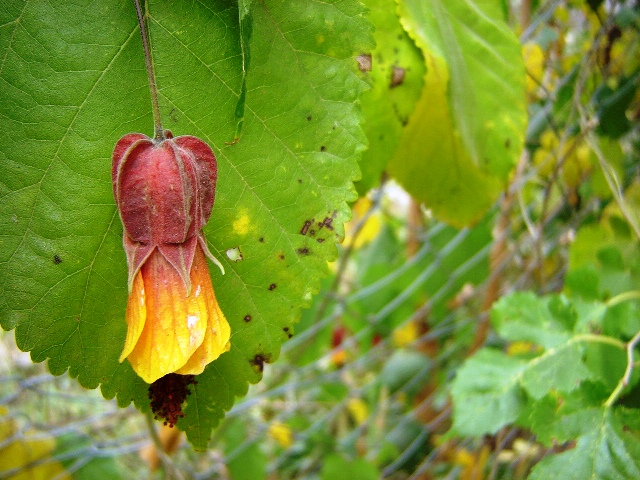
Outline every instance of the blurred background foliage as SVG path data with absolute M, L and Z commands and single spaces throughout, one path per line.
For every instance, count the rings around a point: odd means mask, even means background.
M 473 187 L 448 202 L 464 202 L 465 221 L 440 221 L 460 211 L 459 205 L 429 207 L 429 199 L 412 189 L 428 182 L 430 164 L 410 172 L 408 185 L 397 159 L 429 139 L 413 135 L 406 147 L 405 128 L 438 57 L 401 16 L 393 16 L 394 23 L 378 30 L 376 51 L 358 58 L 362 75 L 372 87 L 362 100 L 371 148 L 362 159 L 363 176 L 339 259 L 331 265 L 331 274 L 283 347 L 279 361 L 264 367 L 264 379 L 233 407 L 216 431 L 207 452 L 194 452 L 177 429 L 159 428 L 131 406 L 122 410 L 95 391 L 86 391 L 65 375 L 53 377 L 15 348 L 12 333 L 3 333 L 0 369 L 0 478 L 226 478 L 236 480 L 269 478 L 350 479 L 519 479 L 553 473 L 548 462 L 535 472 L 540 460 L 572 452 L 584 431 L 563 437 L 550 428 L 547 440 L 533 423 L 510 417 L 493 385 L 481 385 L 482 392 L 464 383 L 484 357 L 473 355 L 488 344 L 507 358 L 529 361 L 542 351 L 533 334 L 521 338 L 502 330 L 501 310 L 488 314 L 493 304 L 502 297 L 501 307 L 540 308 L 545 294 L 561 293 L 571 300 L 578 322 L 592 322 L 591 334 L 614 339 L 633 354 L 640 323 L 636 302 L 605 304 L 614 297 L 639 290 L 640 182 L 639 173 L 640 131 L 640 3 L 636 1 L 503 1 L 494 3 L 520 41 L 526 76 L 527 129 L 515 156 L 515 168 L 490 167 L 507 181 L 480 185 L 479 196 L 490 195 L 488 212 L 484 196 L 474 205 Z M 612 400 L 635 410 L 639 405 L 636 389 L 628 388 L 620 398 L 615 386 L 625 369 L 626 356 L 602 364 L 606 352 L 585 368 L 606 370 L 610 385 L 584 373 L 593 382 L 581 402 Z M 525 384 L 526 393 L 537 402 L 523 406 L 539 412 L 552 395 L 564 395 L 561 383 L 576 380 L 557 373 L 548 386 Z M 489 425 L 451 400 L 452 381 L 460 371 L 453 400 L 468 398 L 471 405 L 483 391 L 499 418 Z M 395 3 L 367 0 L 372 23 L 388 22 Z M 640 448 L 637 429 L 627 422 L 635 438 L 619 436 L 631 458 Z M 596 302 L 612 307 L 596 319 Z M 525 290 L 531 292 L 529 301 L 509 294 Z M 624 388 L 636 385 L 638 375 L 631 373 Z M 484 171 L 482 166 L 467 159 L 465 165 Z M 610 468 L 625 459 L 614 455 Z M 578 367 L 564 363 L 554 371 Z M 501 91 L 493 91 L 494 100 L 501 101 Z

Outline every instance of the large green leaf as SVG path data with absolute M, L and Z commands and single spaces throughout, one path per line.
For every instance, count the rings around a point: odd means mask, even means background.
M 435 1 L 403 0 L 400 4 L 401 21 L 424 55 L 427 68 L 423 92 L 404 130 L 400 145 L 390 165 L 390 171 L 414 197 L 424 202 L 442 219 L 456 226 L 466 225 L 479 219 L 489 208 L 503 189 L 510 171 L 521 154 L 526 123 L 524 66 L 518 40 L 504 22 L 499 3 L 492 0 Z
M 540 411 L 550 395 L 561 403 L 570 395 L 601 398 L 583 385 L 612 380 L 614 386 L 624 371 L 625 351 L 615 338 L 582 332 L 596 326 L 589 320 L 602 318 L 605 307 L 600 303 L 585 304 L 577 311 L 565 296 L 553 295 L 538 297 L 529 292 L 517 292 L 502 298 L 494 304 L 491 313 L 492 323 L 501 337 L 513 342 L 509 354 L 492 348 L 485 348 L 466 361 L 457 374 L 452 386 L 454 409 L 454 427 L 457 433 L 473 435 L 496 432 L 500 427 L 517 422 L 531 428 L 534 419 L 528 417 L 531 408 Z
M 346 202 L 355 197 L 351 181 L 358 176 L 357 160 L 365 145 L 356 102 L 365 85 L 356 75 L 355 53 L 372 48 L 369 28 L 359 2 L 252 1 L 251 65 L 247 72 L 242 137 L 233 145 L 238 121 L 236 114 L 243 78 L 238 6 L 223 0 L 200 2 L 149 2 L 150 33 L 165 127 L 177 135 L 196 135 L 209 143 L 218 157 L 219 180 L 214 211 L 205 232 L 212 252 L 225 264 L 226 276 L 212 269 L 216 295 L 232 327 L 231 349 L 200 374 L 179 425 L 197 448 L 206 448 L 211 430 L 249 383 L 260 380 L 263 364 L 276 360 L 281 345 L 326 271 L 326 261 L 336 257 L 335 240 L 342 236 L 342 224 L 349 214 Z M 153 133 L 150 103 L 140 37 L 132 2 L 94 3 L 87 1 L 59 2 L 10 2 L 0 12 L 0 130 L 1 194 L 0 211 L 0 319 L 4 329 L 16 328 L 16 342 L 38 362 L 46 360 L 53 374 L 69 371 L 84 387 L 101 387 L 105 397 L 117 396 L 120 406 L 133 402 L 147 410 L 147 385 L 134 374 L 128 363 L 117 363 L 125 339 L 126 270 L 121 227 L 112 196 L 110 178 L 111 152 L 117 139 L 129 132 Z M 242 255 L 230 262 L 224 253 L 231 248 Z

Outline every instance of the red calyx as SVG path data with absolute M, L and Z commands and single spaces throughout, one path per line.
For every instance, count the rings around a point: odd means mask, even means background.
M 193 136 L 174 137 L 168 129 L 164 131 L 165 138 L 158 141 L 139 133 L 127 134 L 118 141 L 113 152 L 112 181 L 115 199 L 124 227 L 124 245 L 129 267 L 129 289 L 138 270 L 156 247 L 180 274 L 188 290 L 190 285 L 189 274 L 198 240 L 206 254 L 218 263 L 209 252 L 201 230 L 209 219 L 213 207 L 217 177 L 217 163 L 214 153 L 206 143 Z

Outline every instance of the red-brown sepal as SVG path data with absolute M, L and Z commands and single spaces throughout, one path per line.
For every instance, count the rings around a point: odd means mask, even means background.
M 139 133 L 127 134 L 118 141 L 113 151 L 112 178 L 114 196 L 124 227 L 124 246 L 129 264 L 128 283 L 130 292 L 134 276 L 156 246 L 163 256 L 177 269 L 189 292 L 189 273 L 197 238 L 210 217 L 214 202 L 217 177 L 217 162 L 211 149 L 204 141 L 192 136 L 182 136 L 174 138 L 170 131 L 166 130 L 164 139 L 156 140 Z

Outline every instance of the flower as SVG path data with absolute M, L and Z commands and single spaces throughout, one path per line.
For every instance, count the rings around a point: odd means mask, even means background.
M 268 435 L 274 440 L 282 447 L 286 449 L 290 447 L 293 443 L 293 433 L 291 429 L 288 425 L 277 421 L 275 421 L 270 424 L 268 431 Z
M 126 135 L 118 141 L 113 153 L 112 176 L 114 195 L 124 228 L 123 243 L 127 257 L 129 295 L 126 312 L 127 336 L 120 360 L 128 359 L 134 370 L 144 381 L 151 383 L 170 373 L 193 375 L 201 373 L 207 365 L 229 349 L 230 327 L 216 300 L 206 260 L 205 254 L 224 271 L 221 265 L 209 251 L 202 230 L 210 216 L 215 196 L 217 166 L 214 154 L 206 143 L 192 136 L 173 137 L 168 129 L 162 139 L 151 139 L 142 134 L 135 133 Z

